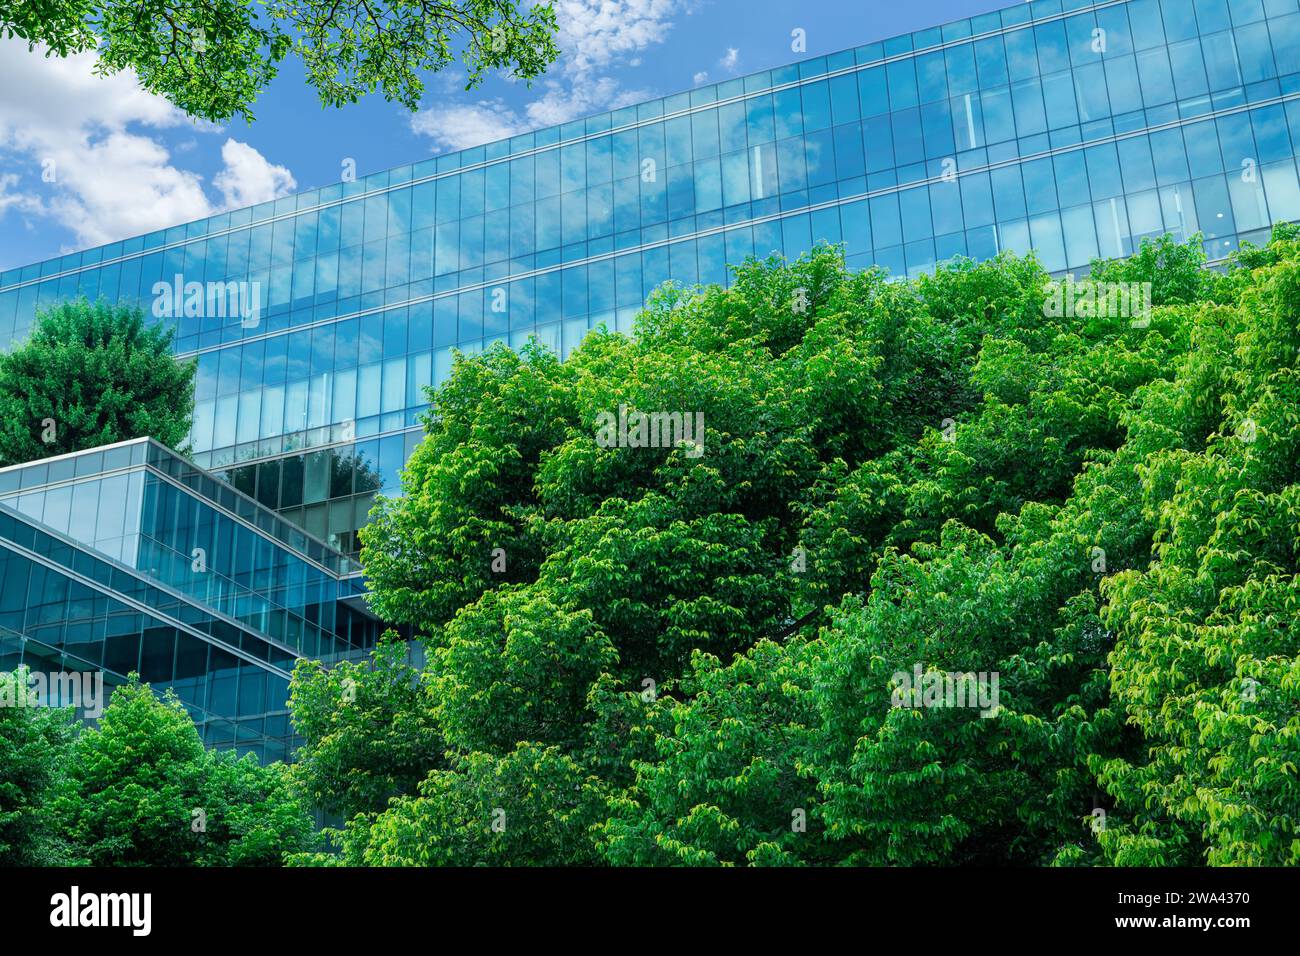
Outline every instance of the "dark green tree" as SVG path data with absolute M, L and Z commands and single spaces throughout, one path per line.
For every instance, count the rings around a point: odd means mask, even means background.
M 182 450 L 191 425 L 196 363 L 178 363 L 171 354 L 172 332 L 159 325 L 147 326 L 138 308 L 79 299 L 56 306 L 38 314 L 29 339 L 0 357 L 0 464 L 10 465 L 149 435 L 169 447 Z

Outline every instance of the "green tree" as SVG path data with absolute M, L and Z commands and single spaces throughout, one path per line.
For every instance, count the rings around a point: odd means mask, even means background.
M 1126 570 L 1106 581 L 1105 621 L 1120 635 L 1111 661 L 1111 688 L 1147 745 L 1132 757 L 1093 755 L 1090 764 L 1116 803 L 1118 820 L 1101 838 L 1106 861 L 1121 865 L 1197 864 L 1294 866 L 1300 863 L 1300 552 L 1300 303 L 1300 246 L 1294 229 L 1280 229 L 1263 256 L 1247 250 L 1252 271 L 1231 283 L 1237 301 L 1227 307 L 1199 306 L 1189 314 L 1196 327 L 1195 348 L 1164 401 L 1166 426 L 1180 438 L 1148 456 L 1141 493 L 1159 529 L 1151 564 Z
M 489 71 L 498 70 L 525 81 L 539 76 L 558 54 L 554 41 L 556 22 L 552 6 L 512 0 L 457 0 L 434 4 L 413 0 L 341 0 L 269 0 L 255 4 L 242 0 L 175 0 L 144 2 L 99 0 L 0 0 L 0 33 L 46 47 L 47 55 L 65 56 L 94 49 L 100 75 L 132 69 L 144 89 L 163 96 L 194 117 L 221 123 L 237 115 L 251 121 L 253 101 L 276 76 L 285 57 L 295 56 L 325 106 L 341 106 L 374 91 L 413 110 L 418 107 L 424 88 L 422 73 L 441 70 L 458 59 L 468 73 L 468 89 L 476 86 Z
M 383 811 L 390 797 L 413 793 L 429 771 L 441 765 L 444 746 L 433 713 L 433 703 L 419 670 L 407 662 L 406 644 L 390 634 L 380 641 L 367 661 L 344 661 L 328 668 L 319 660 L 302 659 L 295 668 L 290 687 L 290 706 L 294 730 L 304 741 L 295 753 L 292 774 L 316 806 L 349 819 L 358 813 Z
M 351 830 L 361 849 L 357 862 L 372 866 L 487 865 L 571 866 L 598 862 L 586 829 L 604 805 L 600 793 L 579 762 L 554 748 L 523 743 L 501 756 L 475 752 L 456 759 L 452 769 L 433 771 L 420 787 L 419 795 L 399 798 L 368 827 Z
M 0 673 L 0 866 L 28 866 L 57 865 L 66 861 L 66 844 L 47 810 L 66 769 L 70 750 L 78 728 L 69 710 L 48 708 L 27 703 L 27 669 L 22 668 L 10 673 Z
M 133 681 L 116 689 L 97 726 L 84 731 L 73 747 L 63 787 L 52 808 L 59 827 L 73 846 L 78 861 L 95 866 L 190 866 L 279 865 L 284 854 L 304 851 L 312 835 L 313 825 L 282 763 L 261 767 L 251 754 L 239 759 L 231 752 L 205 751 L 192 719 L 172 691 L 160 699 L 148 685 Z
M 726 667 L 714 656 L 697 654 L 690 677 L 683 681 L 680 700 L 665 698 L 671 729 L 656 734 L 654 754 L 635 762 L 635 781 L 609 800 L 609 818 L 598 828 L 603 858 L 616 865 L 787 865 L 835 861 L 837 851 L 824 840 L 816 810 L 820 800 L 815 779 L 803 771 L 817 717 L 809 690 L 810 665 L 824 645 L 795 637 L 783 645 L 764 640 Z
M 0 463 L 10 465 L 149 435 L 169 447 L 181 449 L 191 427 L 196 362 L 178 363 L 171 355 L 172 332 L 160 326 L 147 326 L 139 309 L 80 299 L 39 312 L 29 339 L 0 357 Z
M 382 497 L 362 538 L 377 609 L 428 640 L 426 707 L 448 748 L 448 763 L 381 812 L 352 818 L 338 860 L 362 864 L 603 862 L 645 865 L 901 865 L 1294 864 L 1298 859 L 1295 768 L 1300 765 L 1296 629 L 1300 461 L 1300 239 L 1282 227 L 1264 249 L 1245 248 L 1225 274 L 1203 272 L 1200 240 L 1147 242 L 1130 261 L 1099 264 L 1060 294 L 1103 295 L 1112 283 L 1151 283 L 1151 314 L 1056 309 L 1057 287 L 1031 256 L 949 264 L 920 279 L 892 282 L 876 270 L 851 275 L 835 250 L 738 266 L 728 289 L 659 289 L 626 337 L 598 328 L 563 363 L 535 348 L 462 357 L 433 398 L 424 440 L 404 470 L 402 497 Z M 618 409 L 704 413 L 703 445 L 611 446 L 596 439 L 598 415 Z M 899 706 L 898 683 L 915 672 L 997 676 L 997 706 Z M 505 810 L 507 830 L 488 826 L 494 809 Z
M 452 782 L 470 760 L 510 761 L 521 746 L 559 754 L 583 775 L 583 792 L 614 796 L 636 776 L 635 761 L 650 761 L 678 713 L 658 699 L 691 675 L 692 656 L 702 651 L 721 662 L 769 637 L 778 641 L 825 619 L 820 606 L 806 599 L 790 558 L 815 487 L 855 464 L 915 440 L 927 423 L 974 400 L 967 380 L 980 335 L 927 320 L 925 296 L 886 281 L 882 273 L 849 274 L 838 252 L 821 249 L 798 262 L 752 262 L 738 269 L 733 289 L 662 290 L 653 297 L 631 338 L 598 330 L 563 364 L 538 348 L 498 349 L 457 363 L 451 380 L 434 395 L 426 439 L 406 466 L 402 498 L 382 498 L 362 541 L 377 611 L 427 635 L 435 714 L 452 753 L 451 765 L 438 773 L 438 792 L 463 792 Z M 594 439 L 597 416 L 619 408 L 702 413 L 706 429 L 702 456 L 684 447 L 603 447 Z M 1005 263 L 971 268 L 967 297 L 1041 293 L 1042 270 Z M 777 863 L 785 849 L 776 835 L 794 808 L 781 798 L 779 819 L 754 824 L 758 860 Z M 400 833 L 417 799 L 377 816 L 373 830 Z M 372 846 L 359 823 L 345 837 L 345 858 L 369 858 Z M 607 816 L 601 803 L 588 801 L 556 812 L 590 812 L 589 828 Z M 971 306 L 969 321 L 1011 323 L 1000 311 Z M 408 843 L 389 843 L 385 862 L 396 862 Z M 909 402 L 911 415 L 892 420 L 887 409 Z M 747 858 L 714 847 L 719 863 Z M 411 860 L 446 860 L 430 849 Z M 952 307 L 955 291 L 936 292 Z

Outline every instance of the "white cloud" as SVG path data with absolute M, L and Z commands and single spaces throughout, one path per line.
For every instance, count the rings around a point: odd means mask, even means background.
M 20 177 L 14 173 L 0 174 L 0 218 L 9 209 L 15 209 L 23 213 L 36 214 L 42 214 L 44 210 L 39 198 L 13 190 L 20 183 Z
M 539 84 L 540 94 L 521 108 L 513 108 L 500 98 L 486 99 L 467 106 L 439 100 L 412 116 L 411 127 L 415 133 L 430 137 L 438 148 L 459 149 L 511 136 L 523 131 L 563 123 L 579 117 L 641 101 L 650 94 L 642 90 L 625 90 L 611 73 L 617 66 L 637 64 L 642 51 L 665 40 L 672 28 L 672 17 L 683 8 L 686 0 L 553 0 L 558 26 L 556 41 L 563 56 Z
M 286 167 L 272 164 L 253 147 L 233 139 L 227 139 L 222 148 L 222 157 L 225 167 L 213 179 L 214 186 L 222 192 L 226 208 L 236 208 L 252 205 L 281 197 L 293 191 L 297 185 L 293 176 Z
M 556 41 L 560 49 L 565 52 L 566 66 L 579 75 L 608 67 L 613 62 L 663 41 L 672 27 L 671 18 L 681 7 L 677 0 L 554 0 L 553 5 L 557 15 L 558 33 Z
M 429 136 L 450 149 L 459 149 L 509 137 L 521 131 L 521 120 L 499 100 L 492 101 L 484 100 L 473 104 L 458 104 L 450 102 L 419 111 L 411 117 L 411 129 L 418 134 Z
M 213 202 L 199 173 L 176 166 L 161 133 L 184 128 L 203 133 L 219 132 L 217 126 L 192 120 L 161 97 L 143 91 L 129 71 L 102 78 L 93 74 L 94 54 L 89 52 L 66 58 L 45 57 L 40 49 L 29 52 L 24 41 L 0 39 L 0 152 L 5 156 L 7 179 L 0 193 L 0 212 L 16 209 L 25 215 L 49 217 L 73 232 L 78 247 L 96 245 L 207 216 L 233 203 L 255 202 L 293 188 L 294 182 L 287 169 L 269 164 L 253 147 L 228 139 L 221 152 L 225 167 L 214 180 L 222 202 Z
M 722 70 L 734 75 L 739 64 L 740 55 L 737 48 L 729 47 L 716 65 Z M 709 71 L 701 70 L 693 74 L 692 81 L 694 86 L 700 86 L 710 81 Z
M 584 82 L 571 86 L 558 82 L 547 82 L 545 94 L 526 106 L 524 111 L 528 128 L 534 128 L 558 124 L 605 109 L 614 109 L 644 100 L 648 94 L 639 90 L 624 90 L 615 78 L 606 76 L 587 78 Z

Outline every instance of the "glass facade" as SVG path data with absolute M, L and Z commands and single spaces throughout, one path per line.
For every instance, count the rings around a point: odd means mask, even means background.
M 1266 235 L 1272 222 L 1300 219 L 1300 0 L 1040 0 L 709 86 L 0 273 L 0 342 L 24 338 L 37 309 L 75 295 L 134 301 L 156 314 L 161 290 L 199 288 L 160 318 L 176 327 L 178 355 L 199 361 L 193 443 L 196 464 L 218 478 L 178 479 L 159 466 L 36 490 L 0 490 L 9 522 L 34 522 L 151 581 L 219 621 L 260 634 L 267 656 L 238 664 L 274 673 L 275 653 L 320 654 L 358 645 L 322 593 L 359 581 L 331 563 L 358 552 L 357 534 L 377 492 L 396 490 L 398 471 L 418 440 L 426 386 L 445 380 L 456 348 L 472 353 L 499 341 L 516 347 L 532 336 L 564 355 L 596 324 L 626 330 L 649 291 L 662 282 L 727 283 L 727 264 L 775 252 L 797 257 L 818 240 L 843 243 L 850 266 L 882 265 L 896 275 L 915 274 L 949 258 L 1034 250 L 1052 272 L 1079 271 L 1094 257 L 1125 256 L 1146 236 L 1202 234 L 1211 261 Z M 232 551 L 202 582 L 187 578 L 187 556 L 200 539 Z M 96 495 L 129 502 L 121 523 L 95 504 Z M 6 624 L 39 642 L 40 619 Z M 233 288 L 255 309 L 226 308 L 221 296 Z
M 1295 0 L 1135 0 L 1092 4 L 1044 0 L 653 101 L 0 274 L 0 336 L 21 337 L 40 306 L 80 293 L 150 303 L 157 282 L 248 282 L 260 298 L 256 326 L 200 309 L 177 318 L 179 353 L 200 360 L 194 442 L 200 465 L 222 471 L 236 487 L 348 553 L 357 551 L 356 535 L 376 491 L 394 486 L 425 402 L 422 387 L 447 376 L 453 346 L 470 352 L 498 340 L 518 345 L 530 335 L 565 353 L 597 322 L 624 329 L 650 289 L 661 282 L 727 282 L 726 263 L 774 251 L 797 255 L 818 239 L 844 243 L 851 265 L 881 264 L 897 274 L 914 273 L 957 254 L 985 258 L 1002 249 L 1035 250 L 1053 271 L 1083 268 L 1093 256 L 1124 256 L 1146 235 L 1202 232 L 1213 260 L 1277 221 L 1300 218 L 1295 143 L 1300 142 L 1300 11 Z
M 306 656 L 337 659 L 372 647 L 379 627 L 360 602 L 360 571 L 350 560 L 153 441 L 138 440 L 0 470 L 0 672 L 23 664 L 42 672 L 104 671 L 106 684 L 122 683 L 133 670 L 160 689 L 173 687 L 212 746 L 234 746 L 271 760 L 288 755 L 291 743 L 287 712 L 288 681 L 295 659 Z

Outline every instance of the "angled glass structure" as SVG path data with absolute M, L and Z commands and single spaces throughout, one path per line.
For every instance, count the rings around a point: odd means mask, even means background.
M 352 556 L 375 493 L 396 490 L 398 471 L 418 440 L 426 386 L 445 380 L 456 348 L 471 353 L 499 341 L 516 347 L 532 336 L 564 355 L 597 323 L 625 330 L 648 293 L 661 282 L 727 283 L 727 264 L 775 252 L 797 257 L 818 241 L 843 243 L 849 264 L 915 275 L 951 257 L 1034 250 L 1052 272 L 1084 271 L 1092 258 L 1128 255 L 1147 236 L 1201 234 L 1211 262 L 1266 236 L 1273 223 L 1300 219 L 1300 0 L 1039 0 L 685 92 L 0 273 L 0 343 L 23 339 L 39 308 L 76 295 L 133 301 L 154 312 L 169 295 L 179 357 L 198 359 L 197 407 L 191 440 L 197 466 L 329 549 Z M 165 528 L 168 521 L 198 521 L 174 509 L 173 491 L 141 481 L 141 530 L 117 535 L 115 525 L 85 546 L 135 569 L 158 567 L 157 584 L 241 622 L 241 601 L 266 601 L 267 646 L 326 652 L 331 625 L 311 618 L 297 597 L 224 568 L 196 596 L 168 576 L 189 550 Z M 241 308 L 224 307 L 226 291 L 243 296 Z M 75 497 L 68 521 L 86 528 Z M 17 506 L 10 520 L 43 522 Z
M 373 646 L 378 626 L 361 601 L 359 569 L 352 561 L 150 439 L 135 440 L 0 470 L 0 672 L 23 664 L 39 672 L 102 671 L 108 684 L 121 683 L 133 671 L 159 689 L 173 688 L 190 711 L 208 744 L 256 752 L 263 760 L 288 756 L 291 740 L 286 706 L 289 676 L 295 659 L 306 656 L 334 660 Z

